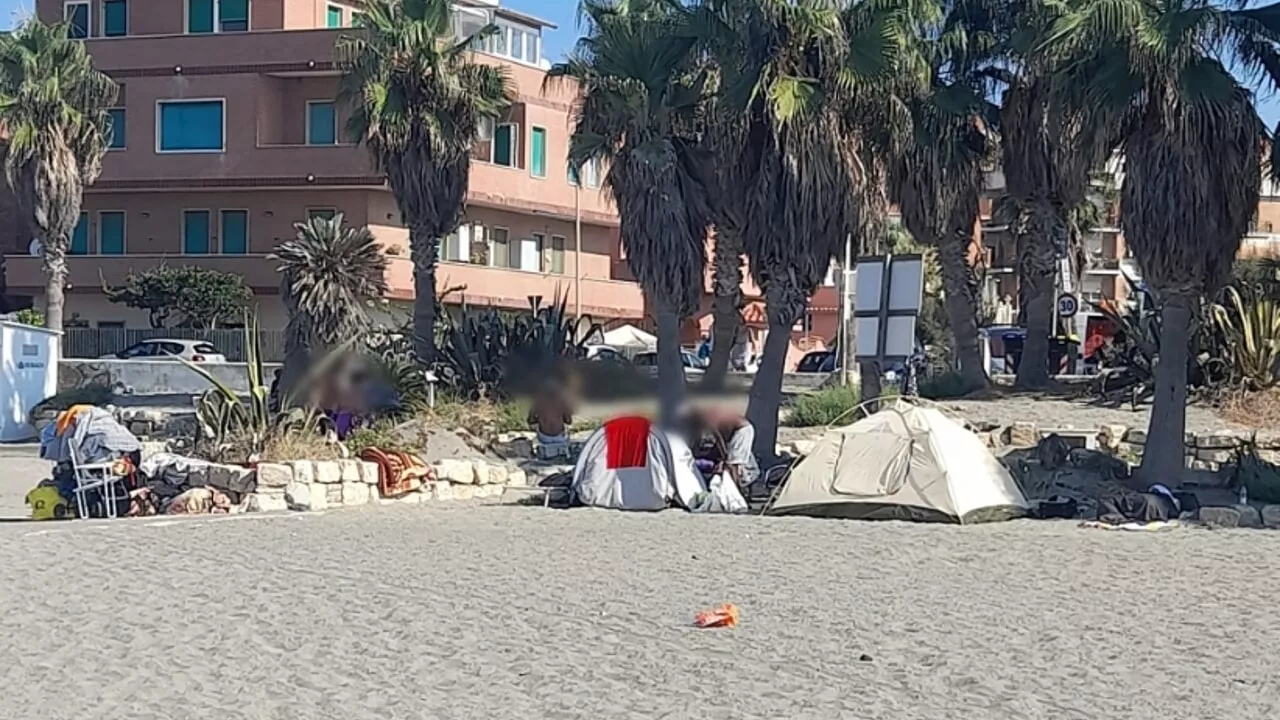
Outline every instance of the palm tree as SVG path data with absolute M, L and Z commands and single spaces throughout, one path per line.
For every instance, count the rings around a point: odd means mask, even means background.
M 495 118 L 509 106 L 511 97 L 506 75 L 501 68 L 473 63 L 469 56 L 473 43 L 498 31 L 491 23 L 470 38 L 455 39 L 449 0 L 361 0 L 358 4 L 364 19 L 361 29 L 338 39 L 334 53 L 343 74 L 339 97 L 353 108 L 347 127 L 349 135 L 366 146 L 377 166 L 385 173 L 408 231 L 414 270 L 414 345 L 418 362 L 429 366 L 435 358 L 436 272 L 440 240 L 458 227 L 468 186 L 471 146 L 483 118 Z
M 774 455 L 782 377 L 792 328 L 850 234 L 860 240 L 876 236 L 887 206 L 882 182 L 884 167 L 870 125 L 900 128 L 903 117 L 886 115 L 885 84 L 903 78 L 898 59 L 907 42 L 900 12 L 877 2 L 846 6 L 821 0 L 706 0 L 699 9 L 699 33 L 706 37 L 721 72 L 717 110 L 742 122 L 740 149 L 724 172 L 734 179 L 733 189 L 743 197 L 742 239 L 751 273 L 765 295 L 769 328 L 762 361 L 751 390 L 747 417 L 756 428 L 755 453 L 763 458 Z
M 736 158 L 742 147 L 744 124 L 741 117 L 718 109 L 714 94 L 709 99 L 703 135 L 704 145 L 711 151 L 714 187 L 711 200 L 715 229 L 712 262 L 713 302 L 712 352 L 703 381 L 704 386 L 713 390 L 721 389 L 728 369 L 734 342 L 742 328 L 741 310 L 742 306 L 743 255 L 742 228 L 745 209 L 742 194 L 734 187 Z M 713 63 L 708 62 L 714 74 L 719 75 Z
M 574 81 L 580 88 L 568 159 L 573 168 L 591 160 L 609 164 L 604 186 L 619 207 L 621 241 L 629 264 L 655 310 L 658 334 L 658 372 L 663 422 L 670 422 L 683 395 L 684 375 L 680 352 L 680 326 L 699 306 L 705 266 L 705 243 L 711 220 L 708 204 L 709 162 L 697 139 L 697 117 L 703 102 L 706 74 L 692 66 L 694 40 L 686 30 L 686 16 L 681 9 L 664 3 L 636 0 L 618 8 L 599 0 L 585 0 L 580 9 L 589 29 L 566 60 L 549 69 L 547 83 Z
M 43 247 L 43 267 L 47 275 L 45 319 L 47 328 L 60 331 L 63 327 L 64 295 L 67 273 L 66 259 L 72 234 L 80 218 L 83 189 L 97 180 L 106 148 L 109 123 L 108 109 L 116 102 L 117 86 L 111 78 L 95 69 L 82 41 L 68 39 L 66 25 L 47 26 L 32 18 L 13 33 L 0 37 L 0 122 L 10 138 L 4 173 L 17 199 L 20 210 Z
M 1256 110 L 1252 92 L 1230 72 L 1226 57 L 1253 77 L 1280 82 L 1275 43 L 1280 42 L 1280 14 L 1275 6 L 1237 12 L 1212 0 L 1166 0 L 1154 4 L 1140 0 L 1090 1 L 1056 21 L 1043 45 L 1049 52 L 1068 58 L 1065 67 L 1081 80 L 1073 102 L 1102 109 L 1120 119 L 1123 129 L 1124 175 L 1121 188 L 1121 226 L 1145 277 L 1161 305 L 1161 336 L 1148 441 L 1139 471 L 1152 482 L 1168 482 L 1182 473 L 1188 350 L 1192 325 L 1202 298 L 1213 294 L 1230 279 L 1232 265 L 1259 201 L 1264 147 L 1271 140 Z
M 942 271 L 947 314 L 961 375 L 967 390 L 988 385 L 977 328 L 978 304 L 967 255 L 978 220 L 984 169 L 994 157 L 995 143 L 988 116 L 994 114 L 971 64 L 973 51 L 988 48 L 991 38 L 978 27 L 966 26 L 964 7 L 960 7 L 941 29 L 927 24 L 919 36 L 930 62 L 931 85 L 923 93 L 904 99 L 912 117 L 913 137 L 890 163 L 890 195 L 899 208 L 905 225 L 918 242 L 936 248 Z
M 281 291 L 288 313 L 285 366 L 282 375 L 282 388 L 287 395 L 306 371 L 312 360 L 325 357 L 337 346 L 361 333 L 371 325 L 368 307 L 383 298 L 387 290 L 386 272 L 388 261 L 385 253 L 367 227 L 355 228 L 344 226 L 344 215 L 338 214 L 331 218 L 317 217 L 295 224 L 296 235 L 280 244 L 270 259 L 277 261 L 281 279 Z

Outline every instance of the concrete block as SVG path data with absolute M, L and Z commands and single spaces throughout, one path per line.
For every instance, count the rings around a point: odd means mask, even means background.
M 1195 457 L 1199 460 L 1219 464 L 1231 462 L 1234 456 L 1233 451 L 1226 449 L 1197 449 Z
M 246 512 L 276 512 L 288 510 L 290 508 L 283 491 L 252 493 L 246 496 Z
M 442 459 L 433 466 L 438 480 L 445 480 L 455 484 L 473 484 L 475 480 L 474 470 L 468 461 L 453 459 Z
M 311 510 L 322 510 L 327 509 L 329 505 L 326 485 L 319 483 L 312 483 L 308 485 L 309 495 L 309 504 Z
M 359 461 L 352 459 L 344 459 L 338 461 L 341 474 L 341 482 L 348 483 L 362 482 L 360 471 Z
M 360 461 L 360 476 L 362 481 L 370 485 L 377 485 L 379 481 L 379 467 L 375 462 Z
M 369 503 L 371 496 L 369 485 L 361 481 L 354 482 L 345 482 L 341 483 L 341 497 L 343 505 L 363 505 Z
M 488 472 L 486 480 L 486 484 L 492 485 L 503 486 L 508 482 L 509 470 L 506 465 L 494 464 L 488 466 Z
M 432 498 L 437 501 L 450 501 L 454 499 L 453 490 L 453 486 L 449 481 L 438 481 L 434 485 L 432 492 Z
M 1034 446 L 1039 442 L 1040 434 L 1035 423 L 1027 422 L 1016 422 L 1010 427 L 1009 440 L 1009 444 L 1018 447 L 1030 447 Z
M 325 484 L 326 502 L 331 507 L 341 506 L 343 502 L 342 484 Z
M 260 463 L 257 467 L 257 484 L 259 488 L 283 488 L 290 484 L 294 479 L 293 469 L 288 465 L 280 463 Z
M 517 468 L 509 470 L 507 480 L 507 486 L 514 487 L 522 487 L 527 486 L 528 482 L 527 473 L 522 469 Z
M 342 482 L 342 472 L 341 467 L 337 461 L 317 461 L 315 464 L 315 482 L 322 484 L 337 484 Z
M 1201 435 L 1196 437 L 1195 447 L 1202 449 L 1233 449 L 1240 444 L 1240 440 L 1234 436 L 1218 434 L 1211 435 Z
M 295 460 L 290 463 L 294 476 L 294 481 L 309 484 L 315 482 L 315 462 L 308 460 Z
M 471 465 L 473 470 L 474 480 L 474 484 L 486 484 L 489 480 L 489 465 L 485 461 L 479 460 L 472 460 Z
M 1259 510 L 1255 507 L 1247 505 L 1237 507 L 1240 514 L 1239 520 L 1237 526 L 1243 528 L 1251 528 L 1255 529 L 1262 528 L 1263 524 Z
M 289 509 L 301 511 L 306 511 L 319 508 L 313 508 L 312 503 L 312 494 L 311 489 L 313 485 L 307 483 L 295 482 L 291 482 L 284 490 L 284 496 Z
M 456 485 L 452 488 L 453 492 L 453 499 L 458 500 L 471 500 L 474 498 L 475 486 L 473 485 L 468 484 L 464 485 Z

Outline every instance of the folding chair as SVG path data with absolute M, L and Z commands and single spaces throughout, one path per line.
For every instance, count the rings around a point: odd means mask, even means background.
M 67 448 L 76 485 L 74 492 L 80 519 L 89 519 L 89 503 L 85 495 L 96 490 L 101 492 L 105 516 L 110 519 L 118 517 L 114 486 L 123 484 L 123 478 L 113 474 L 112 469 L 114 461 L 86 464 L 80 462 L 73 442 L 67 442 Z

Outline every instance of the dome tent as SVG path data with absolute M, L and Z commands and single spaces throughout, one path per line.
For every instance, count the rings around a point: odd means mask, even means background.
M 588 506 L 629 510 L 662 510 L 675 503 L 686 508 L 691 507 L 695 497 L 706 489 L 694 466 L 692 453 L 678 437 L 664 434 L 643 417 L 620 417 L 608 421 L 591 435 L 583 446 L 573 471 L 572 488 L 576 503 Z
M 1013 478 L 975 435 L 937 410 L 900 402 L 849 426 L 829 429 L 810 454 L 793 469 L 769 510 L 770 514 L 867 519 L 893 519 L 964 523 L 1006 519 L 1025 515 L 1029 505 Z

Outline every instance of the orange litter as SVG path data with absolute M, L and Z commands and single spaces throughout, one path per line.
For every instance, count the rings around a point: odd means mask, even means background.
M 739 619 L 739 609 L 733 603 L 725 603 L 713 609 L 700 612 L 695 616 L 695 626 L 702 628 L 729 627 L 736 627 Z

